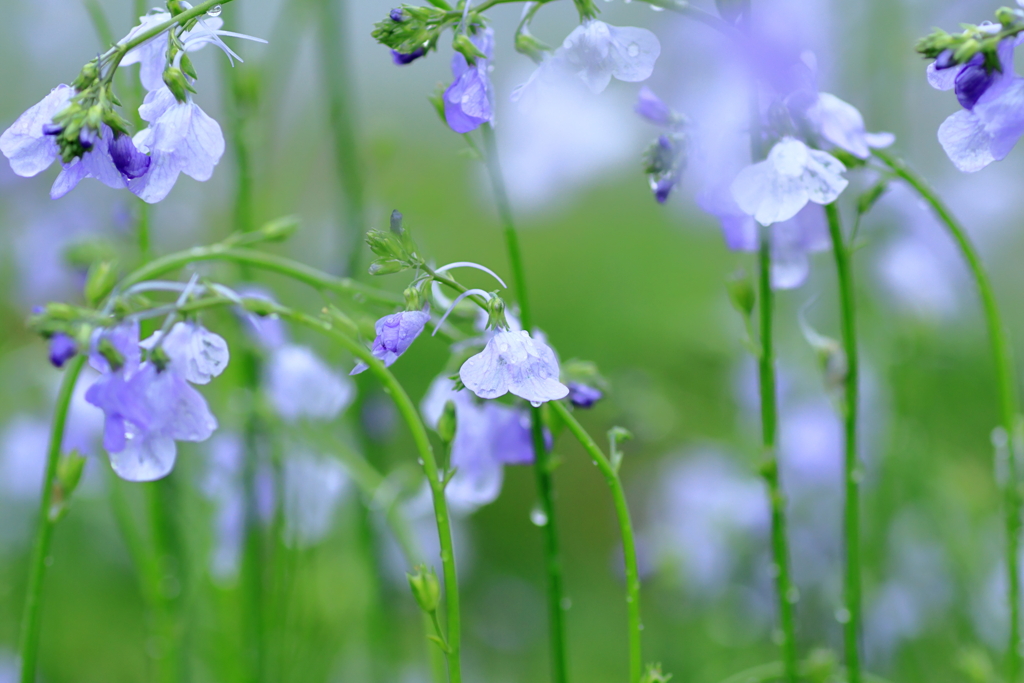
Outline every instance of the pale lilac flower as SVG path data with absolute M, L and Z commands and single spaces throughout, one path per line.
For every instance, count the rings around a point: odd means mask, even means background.
M 485 123 L 493 120 L 492 89 L 489 73 L 489 66 L 493 51 L 493 30 L 488 28 L 469 36 L 472 43 L 485 54 L 487 58 L 478 58 L 475 64 L 470 65 L 463 53 L 457 52 L 453 55 L 451 65 L 454 81 L 444 92 L 443 97 L 446 122 L 457 133 L 468 133 Z
M 646 80 L 651 74 L 661 51 L 660 43 L 655 35 L 649 30 L 633 27 L 616 27 L 597 20 L 588 20 L 571 32 L 550 59 L 551 66 L 576 74 L 595 94 L 605 90 L 613 77 L 626 82 L 637 82 Z
M 355 391 L 351 382 L 325 363 L 309 348 L 292 344 L 286 344 L 274 350 L 266 363 L 264 385 L 266 393 L 272 405 L 281 417 L 290 422 L 305 418 L 323 420 L 333 419 L 352 402 Z
M 808 204 L 793 217 L 788 220 L 773 224 L 769 230 L 772 259 L 771 274 L 772 287 L 776 289 L 792 289 L 800 286 L 805 282 L 810 270 L 810 254 L 831 249 L 831 240 L 823 207 L 815 204 Z M 702 209 L 719 218 L 726 243 L 729 249 L 736 251 L 756 252 L 759 248 L 758 226 L 754 219 L 739 208 L 726 186 L 711 187 L 698 195 L 697 200 Z
M 49 357 L 50 361 L 55 367 L 60 368 L 69 360 L 78 354 L 77 344 L 74 339 L 63 333 L 56 333 L 49 339 Z
M 174 365 L 175 370 L 183 375 L 186 380 L 195 384 L 206 384 L 223 372 L 230 359 L 228 346 L 224 339 L 194 322 L 179 322 L 172 327 L 163 342 L 158 341 L 163 337 L 159 331 L 139 344 L 142 348 L 150 350 L 158 343 Z
M 792 218 L 810 202 L 824 205 L 833 202 L 849 184 L 841 175 L 846 169 L 842 163 L 827 153 L 809 148 L 806 144 L 792 137 L 785 137 L 774 146 L 765 160 L 744 168 L 731 185 L 732 196 L 741 210 L 766 226 Z
M 411 345 L 423 330 L 430 318 L 429 314 L 421 311 L 405 311 L 382 317 L 375 323 L 376 337 L 371 350 L 373 356 L 382 361 L 385 366 L 391 366 Z M 349 375 L 355 375 L 363 372 L 370 367 L 364 362 L 359 361 Z
M 884 148 L 893 144 L 895 137 L 892 133 L 868 133 L 862 116 L 854 106 L 829 93 L 821 92 L 806 110 L 805 115 L 815 132 L 824 140 L 862 159 L 867 159 L 870 155 L 870 148 Z
M 516 332 L 504 330 L 495 333 L 482 352 L 468 359 L 460 368 L 460 377 L 465 386 L 478 396 L 487 399 L 497 398 L 509 392 L 527 400 L 536 406 L 544 402 L 563 398 L 569 394 L 568 388 L 559 381 L 559 366 L 553 351 L 545 343 L 534 339 L 525 331 Z
M 134 135 L 134 144 L 152 159 L 145 174 L 129 182 L 129 189 L 149 204 L 159 202 L 172 190 L 180 172 L 200 181 L 207 181 L 226 149 L 220 125 L 189 98 L 184 102 L 178 102 L 167 86 L 148 93 L 139 111 L 142 118 L 152 125 Z
M 331 530 L 338 506 L 348 487 L 349 480 L 341 463 L 329 457 L 319 457 L 306 452 L 290 456 L 285 462 L 283 470 L 283 494 L 284 536 L 287 543 L 300 547 L 309 547 L 322 541 Z
M 428 425 L 435 428 L 448 400 L 454 401 L 456 413 L 456 431 L 451 450 L 451 465 L 458 469 L 446 489 L 446 497 L 460 513 L 467 513 L 496 499 L 501 490 L 504 465 L 531 464 L 535 458 L 528 414 L 521 410 L 494 402 L 479 404 L 465 391 L 454 392 L 452 380 L 444 376 L 436 378 L 421 405 L 421 410 Z
M 153 91 L 164 87 L 163 74 L 168 65 L 166 56 L 168 47 L 168 37 L 165 31 L 130 50 L 121 61 L 122 66 L 140 63 L 140 80 L 147 91 Z M 221 30 L 224 21 L 219 17 L 201 17 L 194 27 L 180 36 L 185 52 L 194 52 L 210 44 L 216 44 L 231 60 L 244 61 L 221 40 L 220 36 L 228 36 L 263 43 L 268 41 L 247 35 Z M 156 10 L 140 18 L 140 22 L 120 43 L 126 43 L 138 35 L 168 21 L 171 17 L 170 13 L 164 10 Z

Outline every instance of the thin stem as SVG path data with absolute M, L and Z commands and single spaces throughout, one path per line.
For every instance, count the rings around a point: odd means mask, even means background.
M 794 605 L 796 593 L 791 581 L 786 520 L 786 500 L 781 487 L 777 449 L 777 404 L 773 328 L 774 294 L 771 285 L 771 258 L 768 232 L 763 232 L 759 254 L 759 306 L 761 351 L 759 359 L 759 375 L 762 428 L 762 441 L 765 459 L 763 473 L 768 485 L 771 508 L 771 536 L 779 626 L 779 639 L 786 680 L 790 683 L 796 683 L 798 666 L 795 633 Z
M 993 288 L 980 257 L 963 227 L 934 190 L 902 160 L 883 150 L 873 150 L 875 156 L 912 187 L 931 207 L 950 233 L 960 250 L 972 274 L 981 299 L 989 334 L 999 393 L 1002 426 L 1011 445 L 1011 456 L 1008 460 L 1008 476 L 1004 486 L 1004 507 L 1006 534 L 1006 567 L 1008 575 L 1007 600 L 1009 604 L 1010 624 L 1006 668 L 1007 681 L 1016 683 L 1021 672 L 1020 632 L 1020 607 L 1021 593 L 1018 561 L 1021 527 L 1021 501 L 1018 487 L 1017 456 L 1015 442 L 1020 401 L 1016 382 L 1013 357 L 1007 331 L 1003 323 Z
M 339 0 L 315 0 L 319 33 L 320 67 L 327 98 L 329 120 L 334 139 L 335 163 L 344 215 L 341 243 L 345 251 L 343 255 L 347 263 L 346 274 L 351 275 L 358 270 L 360 259 L 360 242 L 364 226 L 364 179 L 365 169 L 360 160 L 355 120 L 355 102 L 352 75 L 355 71 L 351 64 L 349 41 L 344 38 L 348 33 L 345 13 L 348 8 Z
M 539 502 L 546 521 L 543 526 L 548 587 L 549 633 L 551 652 L 552 680 L 556 683 L 566 683 L 568 679 L 565 622 L 565 608 L 563 568 L 556 520 L 555 495 L 551 464 L 544 438 L 542 416 L 539 408 L 532 408 L 531 413 L 531 434 L 536 456 L 534 466 L 537 482 Z M 507 249 L 516 289 L 523 330 L 533 330 L 532 312 L 527 294 L 526 278 L 519 241 L 500 165 L 493 126 L 488 122 L 482 128 L 486 163 L 500 220 L 505 233 Z
M 562 403 L 558 401 L 550 401 L 549 405 L 570 430 L 587 452 L 604 477 L 611 491 L 622 537 L 627 588 L 626 595 L 628 614 L 629 664 L 630 674 L 629 679 L 631 683 L 638 683 L 643 673 L 642 640 L 642 628 L 640 601 L 640 591 L 641 587 L 634 533 L 626 498 L 618 472 L 589 434 Z
M 157 680 L 161 683 L 177 683 L 181 678 L 182 626 L 179 618 L 178 597 L 182 591 L 177 549 L 174 511 L 177 507 L 171 481 L 165 479 L 148 483 L 143 486 L 147 516 L 150 524 L 153 561 L 158 578 L 153 605 L 156 633 L 159 645 L 155 654 L 157 674 Z
M 851 253 L 843 235 L 838 207 L 833 203 L 825 206 L 832 241 L 839 287 L 841 315 L 841 333 L 846 361 L 846 374 L 844 378 L 844 399 L 842 404 L 845 436 L 844 461 L 845 503 L 844 508 L 845 548 L 845 576 L 844 587 L 845 619 L 843 623 L 845 655 L 849 683 L 861 683 L 859 643 L 862 620 L 861 615 L 860 512 L 859 494 L 861 474 L 857 450 L 859 403 L 859 372 L 853 275 L 850 261 Z
M 79 355 L 68 364 L 58 394 L 50 435 L 38 517 L 38 525 L 29 567 L 27 591 L 23 611 L 20 636 L 19 655 L 21 666 L 21 683 L 36 683 L 36 675 L 40 635 L 40 623 L 43 583 L 47 567 L 56 519 L 51 510 L 54 488 L 64 435 L 66 422 L 75 386 L 86 359 L 84 355 Z

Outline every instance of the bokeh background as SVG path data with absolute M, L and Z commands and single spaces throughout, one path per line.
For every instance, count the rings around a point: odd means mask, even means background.
M 681 681 L 711 683 L 774 658 L 765 492 L 756 472 L 760 458 L 753 364 L 742 343 L 743 325 L 728 303 L 723 281 L 753 261 L 725 249 L 717 224 L 692 199 L 701 179 L 688 179 L 664 207 L 654 203 L 639 158 L 657 131 L 631 113 L 638 85 L 616 82 L 600 97 L 568 91 L 529 112 L 514 107 L 508 96 L 533 68 L 510 44 L 520 6 L 495 7 L 497 130 L 539 323 L 563 358 L 594 360 L 611 384 L 608 398 L 579 418 L 596 436 L 619 424 L 634 432 L 622 469 L 640 538 L 646 654 Z M 994 381 L 975 293 L 947 235 L 912 194 L 895 186 L 864 221 L 856 263 L 864 365 L 865 646 L 870 670 L 896 681 L 989 681 L 1001 660 L 1006 623 L 999 497 L 990 435 L 997 422 Z M 215 463 L 237 449 L 248 406 L 266 401 L 239 388 L 246 370 L 238 364 L 205 391 L 223 427 L 211 443 L 182 445 L 178 468 L 160 490 L 176 502 L 168 527 L 175 542 L 171 594 L 185 638 L 183 681 L 427 681 L 426 646 L 393 541 L 343 468 L 326 493 L 315 538 L 281 543 L 283 529 L 266 529 L 258 588 L 239 578 L 237 549 L 223 548 Z M 33 305 L 79 298 L 82 252 L 95 248 L 131 254 L 134 199 L 90 181 L 56 203 L 46 196 L 54 170 L 34 180 L 17 179 L 3 163 L 0 180 L 0 682 L 14 681 L 17 631 L 49 418 L 59 376 L 24 322 Z M 1020 356 L 1024 354 L 1020 220 L 1024 155 L 1019 152 L 973 176 L 958 174 L 935 140 L 937 127 L 957 106 L 952 96 L 929 89 L 913 42 L 933 28 L 986 20 L 1000 3 L 977 0 L 754 1 L 759 12 L 789 11 L 794 32 L 817 54 L 820 86 L 860 107 L 871 129 L 896 132 L 896 150 L 932 180 L 965 223 L 991 270 Z M 392 208 L 401 210 L 424 251 L 437 261 L 474 260 L 509 276 L 501 233 L 481 166 L 425 99 L 448 78 L 449 48 L 401 69 L 369 34 L 392 6 L 387 0 L 335 0 L 347 27 L 335 38 L 349 56 L 366 228 L 385 227 Z M 242 135 L 251 149 L 256 223 L 287 214 L 301 216 L 303 228 L 278 251 L 331 272 L 342 273 L 351 257 L 344 191 L 335 166 L 314 0 L 237 0 L 223 9 L 227 27 L 270 39 L 270 45 L 235 44 L 246 61 L 233 75 L 253 96 Z M 123 529 L 145 526 L 146 487 L 115 482 L 94 437 L 97 417 L 79 400 L 72 421 L 93 458 L 70 515 L 58 526 L 45 599 L 41 675 L 47 683 L 118 683 L 150 680 L 161 649 Z M 790 493 L 801 652 L 839 649 L 841 428 L 797 319 L 802 308 L 816 330 L 838 336 L 833 268 L 828 253 L 816 255 L 808 284 L 779 296 L 783 481 Z M 535 498 L 532 470 L 512 467 L 499 500 L 457 521 L 468 681 L 542 682 L 548 675 L 541 533 L 530 520 Z M 626 673 L 625 608 L 617 527 L 604 481 L 576 444 L 564 436 L 556 445 L 559 526 L 565 554 L 571 675 L 578 682 L 622 681 Z M 5 126 L 102 48 L 85 3 L 73 0 L 0 1 L 0 122 Z M 229 152 L 208 184 L 185 179 L 152 213 L 155 251 L 161 253 L 217 240 L 232 232 L 236 176 L 227 67 L 218 51 L 198 55 L 200 103 L 229 132 Z M 360 400 L 333 426 L 271 424 L 259 443 L 293 457 L 311 453 L 343 463 L 345 448 L 359 449 L 381 471 L 414 478 L 415 456 L 402 425 L 372 380 L 359 378 Z M 601 2 L 604 21 L 655 30 L 664 49 L 649 85 L 681 112 L 706 112 L 725 74 L 716 68 L 727 47 L 707 29 L 644 3 Z M 425 336 L 393 368 L 417 401 L 446 366 L 447 347 Z M 556 45 L 577 22 L 571 2 L 563 0 L 541 10 L 533 33 Z M 283 300 L 314 312 L 322 299 L 273 277 L 251 277 Z M 134 25 L 130 2 L 98 0 L 115 36 Z M 351 359 L 296 329 L 292 334 L 343 372 Z M 230 340 L 237 359 L 247 343 L 228 314 L 206 322 Z M 255 641 L 266 658 L 263 678 L 251 678 Z M 413 518 L 413 526 L 430 548 L 430 518 Z M 236 285 L 241 275 L 229 268 L 206 268 Z M 402 275 L 374 282 L 401 292 Z

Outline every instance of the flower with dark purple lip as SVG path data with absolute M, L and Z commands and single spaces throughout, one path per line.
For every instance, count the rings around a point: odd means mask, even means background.
M 411 53 L 403 53 L 396 50 L 392 50 L 392 56 L 394 64 L 399 65 L 407 65 L 425 55 L 425 49 L 421 47 Z
M 590 408 L 603 398 L 604 394 L 600 389 L 586 384 L 575 382 L 568 382 L 569 393 L 568 398 L 573 405 L 580 408 Z
M 115 134 L 113 142 L 109 147 L 111 157 L 116 167 L 127 179 L 132 180 L 143 176 L 148 171 L 151 161 L 151 157 L 139 151 L 129 135 Z
M 77 345 L 73 338 L 63 333 L 58 332 L 50 338 L 49 360 L 55 367 L 60 368 L 69 360 L 77 354 Z

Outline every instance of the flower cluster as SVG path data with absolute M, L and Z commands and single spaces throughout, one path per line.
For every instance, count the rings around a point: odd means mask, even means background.
M 23 178 L 38 175 L 59 159 L 62 169 L 51 189 L 51 198 L 63 197 L 85 178 L 94 178 L 111 188 L 127 188 L 148 203 L 157 203 L 169 194 L 181 172 L 199 181 L 209 180 L 226 147 L 220 126 L 192 100 L 193 83 L 197 76 L 188 55 L 212 43 L 221 49 L 232 59 L 241 59 L 223 42 L 221 35 L 266 42 L 256 38 L 220 29 L 224 21 L 218 17 L 196 16 L 180 21 L 176 15 L 191 9 L 190 4 L 180 1 L 180 12 L 156 10 L 140 18 L 141 23 L 106 53 L 87 64 L 72 85 L 60 85 L 22 115 L 0 136 L 0 150 L 8 159 L 14 172 Z M 113 77 L 119 66 L 140 63 L 140 80 L 148 92 L 137 113 L 149 125 L 131 137 L 128 124 L 114 108 L 119 102 L 112 89 Z

